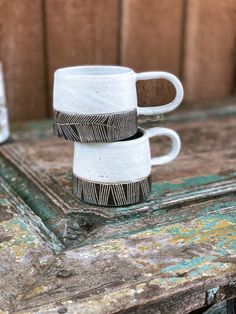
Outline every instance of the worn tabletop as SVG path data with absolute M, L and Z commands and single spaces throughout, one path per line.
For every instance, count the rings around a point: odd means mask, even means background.
M 60 140 L 53 136 L 51 130 L 51 120 L 14 126 L 11 140 L 0 147 L 0 190 L 1 196 L 0 219 L 0 270 L 1 274 L 0 287 L 0 312 L 33 313 L 152 313 L 187 313 L 194 309 L 236 296 L 236 140 L 236 113 L 235 103 L 222 109 L 177 114 L 165 120 L 156 121 L 140 119 L 145 128 L 156 124 L 172 128 L 179 133 L 182 140 L 182 150 L 177 160 L 170 164 L 152 169 L 153 177 L 152 194 L 145 203 L 125 207 L 113 208 L 97 207 L 80 202 L 73 196 L 71 182 L 73 145 L 66 141 Z M 163 154 L 168 148 L 169 142 L 159 139 L 152 141 L 152 154 Z

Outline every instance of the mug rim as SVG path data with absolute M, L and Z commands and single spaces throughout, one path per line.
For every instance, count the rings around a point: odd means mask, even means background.
M 60 76 L 72 78 L 87 78 L 106 77 L 111 77 L 124 76 L 128 74 L 135 73 L 131 68 L 123 66 L 113 65 L 82 65 L 80 66 L 64 67 L 56 70 L 54 75 L 56 76 Z M 107 70 L 108 72 L 108 73 L 99 73 L 99 71 L 100 70 Z M 97 70 L 98 72 L 90 73 L 89 72 L 89 70 Z M 109 70 L 111 71 L 115 71 L 110 73 L 109 74 Z M 79 73 L 81 72 L 79 71 L 84 72 L 84 73 Z M 88 73 L 85 73 L 86 70 Z
M 119 146 L 123 144 L 126 145 L 128 145 L 128 143 L 132 144 L 136 143 L 134 144 L 141 142 L 146 138 L 147 134 L 146 130 L 143 128 L 138 126 L 137 131 L 133 136 L 130 137 L 132 137 L 136 135 L 137 133 L 141 132 L 142 134 L 136 138 L 132 139 L 127 138 L 122 140 L 117 140 L 119 141 L 114 142 L 114 144 L 118 144 Z
M 74 142 L 75 147 L 78 143 L 80 145 L 89 144 L 89 146 L 99 145 L 112 145 L 112 148 L 116 147 L 127 146 L 135 145 L 142 142 L 146 140 L 148 132 L 143 128 L 142 127 L 138 127 L 137 132 L 132 136 L 135 136 L 140 130 L 142 134 L 142 135 L 137 138 L 131 139 L 126 138 L 126 139 L 115 141 L 117 142 L 95 142 L 97 143 L 91 142 Z

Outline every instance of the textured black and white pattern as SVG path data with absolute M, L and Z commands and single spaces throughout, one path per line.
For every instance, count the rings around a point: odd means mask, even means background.
M 145 200 L 148 196 L 151 190 L 151 175 L 148 177 L 136 182 L 120 184 L 100 183 L 93 182 L 85 180 L 73 175 L 73 192 L 79 199 L 91 204 L 106 206 L 121 206 L 133 204 L 141 202 Z
M 136 109 L 131 111 L 121 113 L 107 114 L 96 115 L 82 114 L 71 114 L 63 113 L 59 111 L 54 110 L 54 125 L 53 123 L 54 134 L 61 138 L 76 142 L 112 142 L 124 139 L 129 137 L 133 135 L 137 132 L 137 113 Z

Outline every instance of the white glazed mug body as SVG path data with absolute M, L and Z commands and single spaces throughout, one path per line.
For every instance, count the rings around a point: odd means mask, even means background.
M 138 133 L 140 132 L 141 136 L 135 140 L 130 140 L 120 141 L 113 143 L 74 143 L 74 151 L 73 174 L 83 179 L 96 182 L 113 183 L 135 182 L 149 176 L 151 172 L 151 161 L 149 140 L 146 133 L 142 133 L 142 129 L 139 129 Z
M 66 113 L 75 114 L 107 114 L 128 111 L 136 109 L 137 105 L 137 100 L 135 84 L 136 82 L 136 75 L 134 71 L 126 67 L 112 66 L 80 66 L 74 67 L 60 69 L 55 72 L 54 81 L 53 109 Z
M 130 68 L 118 66 L 79 66 L 60 69 L 55 72 L 54 81 L 54 93 L 53 97 L 54 119 L 54 133 L 59 137 L 78 142 L 112 142 L 127 138 L 133 135 L 137 132 L 137 114 L 143 114 L 153 115 L 164 113 L 175 109 L 180 103 L 183 97 L 183 91 L 182 86 L 178 79 L 170 73 L 162 72 L 146 72 L 137 74 Z M 137 108 L 137 97 L 136 84 L 137 80 L 154 79 L 164 78 L 171 81 L 174 85 L 176 89 L 176 97 L 171 103 L 161 106 L 145 108 Z
M 153 128 L 146 131 L 139 127 L 136 135 L 128 139 L 112 143 L 74 143 L 73 178 L 73 190 L 75 195 L 80 199 L 93 204 L 109 206 L 115 206 L 128 205 L 142 201 L 147 198 L 151 189 L 151 166 L 166 163 L 175 159 L 179 152 L 180 148 L 180 141 L 178 136 L 174 131 L 164 128 Z M 149 138 L 157 135 L 159 136 L 165 135 L 171 138 L 172 144 L 172 148 L 169 154 L 159 157 L 151 158 Z

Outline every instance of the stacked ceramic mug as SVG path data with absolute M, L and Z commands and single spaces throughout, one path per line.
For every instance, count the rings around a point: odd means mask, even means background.
M 55 72 L 53 105 L 54 109 L 54 133 L 59 137 L 74 142 L 73 177 L 73 192 L 79 199 L 92 204 L 107 206 L 119 206 L 132 204 L 140 202 L 147 198 L 151 189 L 151 167 L 164 164 L 172 161 L 177 157 L 181 146 L 179 136 L 171 129 L 156 127 L 146 130 L 139 127 L 136 120 L 139 115 L 159 115 L 173 110 L 180 104 L 183 98 L 183 89 L 179 80 L 172 74 L 165 72 L 146 72 L 136 74 L 131 68 L 115 66 L 79 66 L 60 69 Z M 136 81 L 148 79 L 165 79 L 171 82 L 176 90 L 176 95 L 173 101 L 163 106 L 149 107 L 137 107 Z M 172 145 L 170 152 L 164 156 L 151 158 L 149 138 L 156 136 L 166 136 L 171 139 Z

